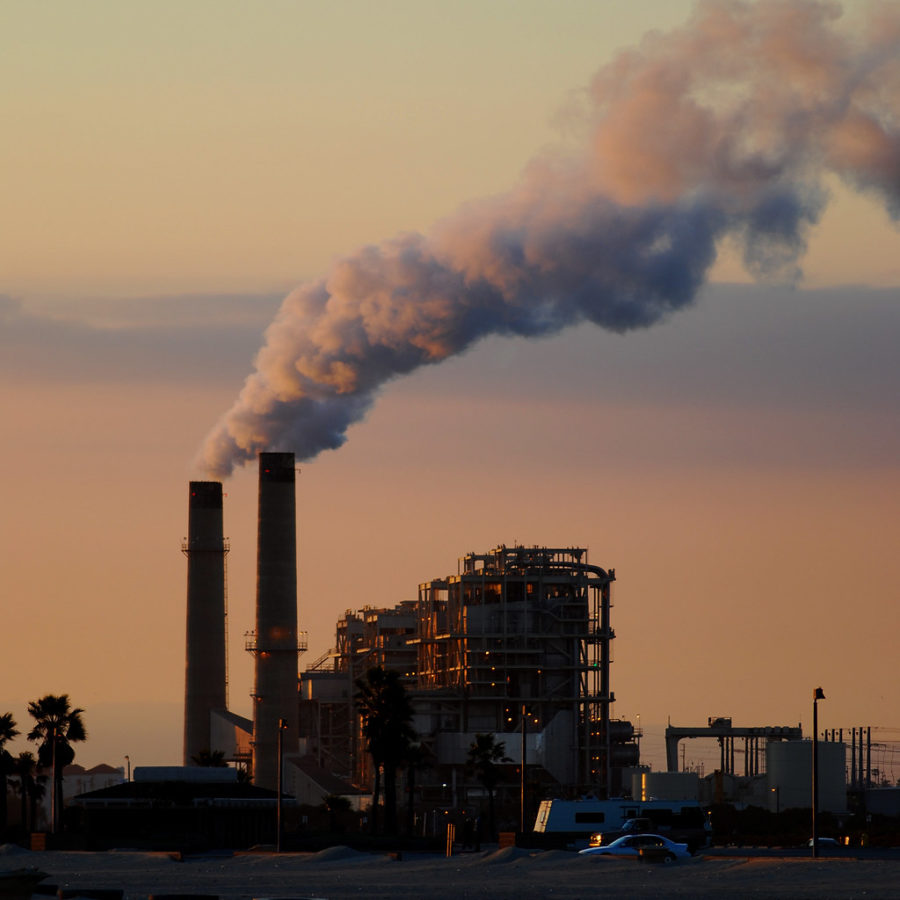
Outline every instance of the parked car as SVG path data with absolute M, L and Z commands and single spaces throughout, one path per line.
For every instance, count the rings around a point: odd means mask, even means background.
M 665 862 L 673 862 L 679 859 L 688 859 L 691 855 L 686 844 L 676 843 L 660 835 L 651 834 L 625 835 L 609 844 L 596 847 L 589 847 L 580 851 L 578 855 L 599 855 L 619 857 L 639 857 L 642 851 L 661 856 Z
M 588 847 L 608 846 L 625 835 L 650 834 L 657 834 L 677 843 L 686 843 L 691 855 L 709 845 L 711 833 L 710 821 L 701 809 L 687 807 L 678 816 L 662 815 L 663 811 L 653 811 L 657 819 L 663 818 L 668 821 L 655 821 L 650 817 L 638 817 L 626 819 L 619 828 L 594 832 L 590 835 Z
M 652 822 L 649 818 L 631 818 L 625 820 L 620 829 L 613 830 L 593 832 L 589 839 L 589 847 L 596 847 L 608 845 L 625 835 L 642 834 L 659 831 L 665 829 L 655 829 Z
M 837 839 L 830 837 L 818 837 L 817 839 L 819 847 L 829 847 L 833 848 L 842 846 Z M 813 846 L 813 840 L 811 837 L 807 843 L 807 847 L 812 848 Z

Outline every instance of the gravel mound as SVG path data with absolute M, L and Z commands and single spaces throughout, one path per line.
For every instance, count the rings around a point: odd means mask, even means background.
M 491 853 L 482 860 L 487 864 L 504 864 L 517 861 L 530 856 L 530 852 L 526 849 L 514 847 L 506 847 Z
M 326 848 L 313 854 L 309 858 L 309 862 L 313 863 L 332 862 L 336 861 L 345 862 L 358 862 L 371 860 L 373 855 L 359 851 L 346 846 L 340 845 Z
M 531 857 L 533 864 L 540 865 L 551 865 L 563 862 L 570 862 L 577 858 L 577 854 L 569 851 L 558 849 L 532 852 Z

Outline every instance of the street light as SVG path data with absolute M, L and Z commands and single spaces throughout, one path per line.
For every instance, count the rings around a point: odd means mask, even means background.
M 812 857 L 818 858 L 818 839 L 817 820 L 818 798 L 818 728 L 817 705 L 818 701 L 826 699 L 822 688 L 818 687 L 814 690 L 813 703 L 813 737 L 812 760 Z

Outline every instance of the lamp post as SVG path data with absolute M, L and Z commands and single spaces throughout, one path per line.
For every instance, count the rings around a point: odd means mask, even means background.
M 812 758 L 812 857 L 818 858 L 818 837 L 817 822 L 818 800 L 818 727 L 817 706 L 818 700 L 824 700 L 825 696 L 821 687 L 817 687 L 814 691 L 813 702 L 813 735 Z
M 287 723 L 285 719 L 279 717 L 278 721 L 277 744 L 277 770 L 276 777 L 277 789 L 276 812 L 276 852 L 280 853 L 282 848 L 282 815 L 283 771 L 283 740 L 284 732 L 287 727 Z

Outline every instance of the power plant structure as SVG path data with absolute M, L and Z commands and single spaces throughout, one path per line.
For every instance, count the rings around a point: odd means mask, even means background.
M 225 557 L 229 547 L 223 536 L 222 484 L 218 482 L 190 482 L 189 535 L 182 547 L 188 559 L 184 765 L 195 765 L 202 754 L 221 750 L 230 761 L 251 762 L 239 749 L 249 743 L 254 784 L 271 789 L 276 787 L 279 748 L 287 756 L 296 754 L 298 743 L 298 655 L 306 646 L 298 639 L 295 480 L 294 453 L 260 453 L 259 468 L 256 629 L 247 633 L 246 647 L 255 657 L 254 715 L 252 723 L 227 711 L 227 655 Z
M 279 747 L 295 753 L 299 740 L 298 711 L 298 653 L 306 648 L 298 639 L 295 486 L 296 473 L 293 453 L 261 453 L 259 457 L 256 629 L 249 634 L 246 646 L 255 656 L 255 675 L 252 756 L 254 785 L 276 789 Z
M 425 812 L 478 806 L 483 791 L 471 782 L 470 749 L 486 734 L 502 749 L 507 777 L 497 796 L 513 802 L 528 780 L 531 796 L 610 798 L 632 794 L 637 778 L 643 792 L 657 790 L 662 778 L 677 776 L 679 741 L 701 738 L 718 740 L 721 759 L 712 777 L 697 782 L 715 800 L 752 800 L 775 809 L 804 802 L 806 778 L 798 776 L 809 751 L 799 726 L 734 727 L 730 718 L 710 718 L 704 728 L 667 726 L 666 733 L 667 774 L 640 768 L 639 729 L 611 715 L 612 588 L 616 571 L 589 564 L 586 548 L 507 545 L 459 557 L 456 574 L 420 583 L 417 596 L 389 608 L 348 609 L 336 623 L 335 646 L 300 674 L 297 655 L 305 650 L 305 635 L 298 630 L 297 583 L 296 472 L 293 453 L 259 453 L 256 622 L 245 643 L 255 660 L 252 722 L 227 710 L 227 558 L 230 548 L 223 531 L 223 495 L 221 482 L 190 481 L 188 534 L 181 547 L 187 558 L 186 658 L 183 765 L 199 765 L 204 753 L 222 752 L 227 762 L 251 768 L 254 786 L 274 791 L 283 761 L 286 788 L 309 803 L 342 785 L 357 798 L 371 788 L 376 776 L 357 704 L 360 681 L 375 666 L 399 672 L 412 706 L 414 731 L 427 766 L 416 775 L 416 801 Z M 871 732 L 851 729 L 850 784 L 859 794 L 872 788 Z M 846 755 L 843 732 L 822 750 L 833 791 L 822 794 L 834 811 L 842 812 Z M 743 776 L 738 774 L 735 757 L 743 753 Z
M 502 734 L 524 729 L 534 735 L 535 750 L 531 757 L 557 783 L 609 795 L 613 768 L 610 706 L 615 700 L 610 686 L 611 642 L 615 636 L 610 626 L 611 588 L 616 572 L 588 564 L 586 548 L 499 547 L 486 554 L 468 554 L 459 560 L 458 574 L 419 585 L 417 645 L 419 649 L 418 691 L 456 694 L 460 701 L 449 722 L 445 711 L 431 722 L 443 730 L 449 724 L 467 748 L 477 732 L 496 732 Z M 636 755 L 626 763 L 637 764 Z
M 571 792 L 613 793 L 621 787 L 620 768 L 637 764 L 639 752 L 630 723 L 611 721 L 610 645 L 615 633 L 610 626 L 611 588 L 616 573 L 588 564 L 586 549 L 508 546 L 460 558 L 457 574 L 419 585 L 418 598 L 388 609 L 347 612 L 337 625 L 336 647 L 300 676 L 297 655 L 306 648 L 297 617 L 296 472 L 293 453 L 259 454 L 256 628 L 247 634 L 245 647 L 255 656 L 252 723 L 227 711 L 225 557 L 229 548 L 223 536 L 222 487 L 217 481 L 190 483 L 189 533 L 183 548 L 188 558 L 188 588 L 184 763 L 191 766 L 205 751 L 223 751 L 228 761 L 251 765 L 254 785 L 275 789 L 279 760 L 304 756 L 356 786 L 371 783 L 373 775 L 355 704 L 356 681 L 375 665 L 400 671 L 415 706 L 414 727 L 435 761 L 433 779 L 455 792 L 464 779 L 467 751 L 478 733 L 491 733 L 503 744 L 511 764 L 526 762 L 533 777 Z
M 665 733 L 667 772 L 679 772 L 678 755 L 679 742 L 685 739 L 712 738 L 718 741 L 720 752 L 719 770 L 727 775 L 736 775 L 735 760 L 735 738 L 743 739 L 744 776 L 749 777 L 761 774 L 761 761 L 765 761 L 766 747 L 773 742 L 802 740 L 802 727 L 778 726 L 738 727 L 733 725 L 730 717 L 710 717 L 706 726 L 694 727 L 667 726 Z
M 226 710 L 227 704 L 227 667 L 225 558 L 229 548 L 223 536 L 223 502 L 222 485 L 218 482 L 195 481 L 189 484 L 189 517 L 188 534 L 181 547 L 188 560 L 186 634 L 186 673 L 183 753 L 185 766 L 189 766 L 212 748 L 211 717 L 214 712 Z
M 625 769 L 638 764 L 639 750 L 631 723 L 611 720 L 610 644 L 615 634 L 610 626 L 611 588 L 616 573 L 588 564 L 586 549 L 509 546 L 502 545 L 485 554 L 470 553 L 459 559 L 457 574 L 420 584 L 417 601 L 405 601 L 392 609 L 348 610 L 337 624 L 335 648 L 301 674 L 301 742 L 318 763 L 357 785 L 371 783 L 373 775 L 354 702 L 355 682 L 374 666 L 394 669 L 402 674 L 415 712 L 413 725 L 433 765 L 417 777 L 425 800 L 464 805 L 468 752 L 478 734 L 491 734 L 503 748 L 510 769 L 527 764 L 529 781 L 560 793 L 610 795 L 622 789 Z

